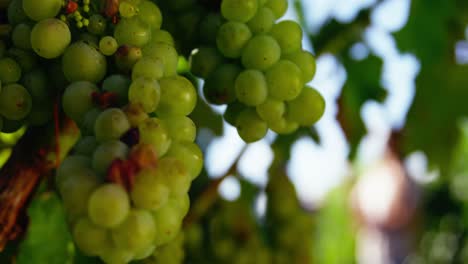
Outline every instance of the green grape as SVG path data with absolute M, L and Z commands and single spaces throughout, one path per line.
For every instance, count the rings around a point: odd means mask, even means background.
M 171 146 L 166 154 L 166 157 L 172 157 L 177 159 L 183 162 L 186 169 L 190 176 L 192 180 L 196 178 L 199 174 L 203 166 L 203 155 L 199 147 L 194 143 L 190 142 L 172 142 Z
M 79 123 L 80 131 L 82 135 L 94 135 L 94 130 L 97 118 L 102 112 L 103 111 L 99 108 L 95 107 L 86 112 L 83 119 L 81 123 Z
M 245 24 L 238 22 L 231 21 L 222 25 L 219 29 L 217 34 L 216 43 L 218 48 L 225 57 L 232 58 L 237 58 L 241 56 L 244 47 L 252 36 L 252 34 L 249 29 Z
M 165 184 L 169 188 L 171 196 L 179 197 L 183 196 L 188 193 L 190 186 L 191 182 L 191 178 L 186 169 L 183 162 L 175 158 L 170 157 L 166 157 L 159 160 L 156 169 L 156 174 L 163 179 Z
M 71 82 L 80 81 L 87 81 L 97 83 L 103 79 L 107 70 L 107 62 L 105 56 L 102 54 L 95 48 L 81 41 L 72 44 L 66 49 L 62 58 L 62 65 L 64 74 L 67 80 Z
M 166 204 L 169 198 L 170 189 L 164 182 L 162 178 L 157 175 L 155 170 L 153 168 L 141 170 L 136 176 L 134 184 L 130 192 L 131 198 L 135 206 L 139 208 L 150 210 L 158 210 Z
M 223 115 L 225 121 L 233 126 L 235 126 L 237 117 L 241 111 L 242 112 L 245 108 L 246 110 L 246 106 L 243 104 L 237 101 L 234 102 L 229 104 L 228 104 L 226 109 Z
M 131 209 L 128 215 L 124 221 L 118 226 L 112 230 L 112 237 L 115 244 L 118 248 L 121 248 L 135 252 L 139 250 L 145 249 L 151 246 L 156 236 L 156 226 L 151 213 L 146 210 L 136 209 Z
M 81 123 L 85 115 L 89 110 L 93 108 L 93 103 L 92 94 L 98 91 L 96 85 L 90 82 L 84 81 L 79 81 L 71 84 L 66 88 L 62 98 L 62 106 L 64 111 L 66 115 L 78 123 Z
M 8 84 L 10 85 L 3 86 L 0 93 L 0 113 L 8 119 L 13 120 L 20 120 L 26 117 L 29 113 L 31 109 L 32 105 L 32 99 L 29 93 L 22 85 L 16 84 Z
M 268 91 L 270 96 L 276 99 L 281 100 L 291 100 L 297 97 L 301 91 L 303 86 L 302 73 L 300 69 L 293 63 L 287 60 L 281 60 L 267 70 L 265 74 L 268 86 Z
M 297 65 L 300 69 L 302 73 L 304 83 L 305 82 L 310 82 L 313 78 L 315 74 L 316 70 L 316 62 L 314 57 L 311 53 L 304 50 L 303 50 L 292 53 L 284 55 L 283 58 L 291 61 Z
M 83 170 L 86 172 L 91 167 L 91 160 L 89 157 L 81 155 L 69 155 L 62 161 L 56 172 L 55 181 L 58 188 L 60 190 L 63 184 L 69 177 L 75 173 L 82 173 L 78 171 Z
M 7 56 L 12 58 L 18 63 L 22 70 L 22 72 L 28 72 L 32 70 L 37 67 L 37 57 L 34 52 L 30 51 L 23 50 L 18 48 L 10 48 L 7 52 Z M 61 76 L 61 70 L 56 76 Z
M 160 104 L 162 93 L 160 85 L 157 80 L 141 77 L 134 80 L 130 85 L 128 94 L 129 100 L 132 104 L 140 105 L 145 112 L 148 113 L 154 112 Z
M 114 53 L 115 59 L 115 63 L 117 67 L 117 68 L 126 73 L 131 71 L 131 70 L 136 62 L 142 58 L 142 52 L 140 48 L 126 45 L 122 46 L 120 46 L 115 54 Z
M 204 44 L 216 44 L 216 36 L 219 29 L 223 23 L 223 19 L 219 13 L 209 13 L 200 21 L 199 28 L 199 36 L 200 41 Z
M 162 21 L 162 15 L 160 10 L 157 5 L 156 6 L 153 2 L 146 0 L 142 0 L 138 7 L 139 11 L 138 15 L 138 18 L 148 25 L 151 29 L 158 29 L 161 27 Z
M 181 228 L 183 217 L 180 213 L 177 206 L 173 202 L 169 201 L 166 205 L 154 212 L 153 215 L 157 230 L 159 235 L 156 238 L 156 244 L 159 245 L 165 244 L 169 242 L 175 238 L 179 232 Z
M 22 23 L 15 26 L 12 32 L 11 39 L 14 45 L 19 48 L 25 49 L 27 50 L 32 48 L 31 43 L 31 30 L 32 30 L 31 26 L 25 23 Z
M 258 0 L 258 4 L 260 8 L 261 7 L 265 5 L 268 1 L 269 0 Z
M 4 58 L 0 59 L 0 80 L 2 84 L 9 84 L 14 83 L 20 80 L 22 71 L 21 70 L 20 65 L 14 60 L 10 58 Z
M 317 122 L 323 114 L 325 109 L 325 101 L 319 92 L 314 89 L 309 87 L 305 87 L 300 94 L 300 95 L 293 100 L 287 103 L 287 113 L 286 117 L 290 120 L 298 123 L 303 126 L 310 126 Z
M 66 177 L 60 187 L 60 193 L 62 197 L 65 209 L 68 215 L 71 219 L 75 218 L 79 216 L 86 215 L 88 203 L 88 200 L 91 194 L 99 185 L 100 181 L 93 171 L 90 169 L 78 169 L 80 170 L 68 171 L 67 179 Z
M 90 196 L 88 204 L 88 214 L 91 221 L 99 226 L 110 228 L 114 228 L 124 222 L 128 215 L 130 210 L 130 202 L 127 193 L 123 187 L 119 185 L 110 183 L 99 186 Z
M 29 19 L 28 18 L 23 9 L 23 0 L 11 0 L 8 6 L 7 12 L 8 22 L 13 25 L 16 25 L 20 23 L 25 22 Z
M 36 21 L 40 21 L 48 18 L 52 18 L 56 16 L 59 12 L 62 6 L 62 0 L 43 0 L 39 1 L 35 0 L 23 0 L 23 9 L 27 16 L 31 19 Z
M 177 52 L 174 47 L 165 43 L 157 42 L 159 43 L 150 43 L 143 48 L 142 52 L 144 57 L 150 58 L 156 60 L 162 60 L 164 67 L 164 77 L 170 77 L 176 75 L 177 69 L 178 60 L 178 56 Z
M 97 140 L 101 142 L 108 140 L 114 139 L 118 139 L 124 135 L 130 128 L 130 124 L 125 114 L 121 109 L 117 108 L 109 108 L 100 113 L 95 122 L 94 129 L 95 135 Z
M 98 14 L 94 14 L 90 16 L 89 20 L 89 24 L 87 27 L 88 32 L 95 35 L 101 35 L 105 33 L 106 29 L 107 22 L 105 18 L 102 15 Z
M 153 146 L 158 156 L 158 157 L 162 157 L 168 150 L 171 144 L 171 139 L 170 139 L 168 130 L 164 122 L 157 118 L 148 118 L 138 126 L 139 133 L 140 137 L 140 143 L 149 144 Z
M 168 264 L 177 264 L 184 263 L 184 259 L 185 255 L 183 241 L 184 243 L 184 237 L 182 232 L 178 232 L 177 236 L 168 243 L 162 246 L 156 251 L 151 260 L 152 262 L 145 263 L 147 264 L 163 263 Z
M 142 123 L 142 122 L 148 118 L 148 114 L 142 109 L 141 105 L 137 104 L 131 104 L 131 103 L 126 106 L 123 109 L 131 125 L 131 127 L 136 127 Z
M 92 167 L 98 174 L 102 175 L 106 174 L 108 169 L 114 160 L 120 159 L 124 160 L 126 157 L 129 150 L 128 149 L 127 145 L 122 142 L 118 140 L 109 140 L 99 145 L 95 150 L 92 157 Z
M 279 134 L 289 134 L 297 130 L 299 126 L 300 125 L 296 122 L 293 122 L 288 120 L 283 117 L 280 118 L 274 121 L 268 123 L 269 128 L 273 131 Z
M 74 152 L 78 155 L 90 156 L 93 154 L 99 143 L 98 142 L 94 136 L 86 136 L 84 137 L 83 137 L 78 141 L 74 147 Z
M 252 33 L 258 34 L 262 33 L 266 33 L 270 31 L 270 30 L 273 26 L 275 21 L 275 16 L 271 10 L 272 9 L 270 9 L 266 7 L 261 7 L 258 11 L 254 17 L 250 20 L 249 20 L 247 24 Z
M 97 38 L 99 37 L 88 32 L 84 32 L 79 35 L 78 41 L 82 41 L 91 46 L 97 49 L 99 48 L 99 44 L 100 38 Z
M 172 36 L 168 31 L 160 29 L 154 29 L 151 34 L 152 36 L 151 41 L 152 43 L 156 43 L 161 42 L 171 46 L 173 46 L 175 45 L 174 40 Z
M 104 36 L 99 42 L 99 49 L 103 55 L 110 56 L 112 55 L 117 51 L 118 47 L 118 45 L 116 39 L 110 36 Z
M 102 86 L 102 90 L 108 92 L 114 93 L 117 97 L 118 104 L 121 106 L 126 105 L 128 102 L 128 92 L 131 81 L 127 76 L 118 74 L 112 74 L 114 75 L 110 75 L 103 80 Z
M 267 7 L 271 9 L 275 15 L 275 18 L 278 19 L 283 16 L 286 12 L 288 8 L 288 0 L 268 0 L 265 5 L 265 7 Z
M 278 23 L 273 26 L 270 32 L 271 36 L 276 39 L 281 49 L 282 54 L 287 54 L 301 50 L 302 40 L 302 30 L 300 26 L 297 22 L 289 20 L 285 20 Z
M 261 117 L 260 118 L 270 124 L 275 122 L 282 118 L 285 113 L 285 111 L 286 107 L 284 102 L 273 98 L 267 98 L 263 103 L 257 106 L 256 107 L 257 114 Z
M 53 18 L 42 20 L 36 24 L 33 28 L 31 32 L 31 45 L 36 54 L 44 58 L 50 59 L 59 57 L 65 51 L 71 40 L 71 34 L 70 30 L 67 25 L 63 21 Z
M 243 23 L 247 22 L 253 17 L 254 17 L 257 12 L 258 4 L 257 0 L 223 0 L 221 3 L 221 12 L 224 17 L 229 20 L 236 21 Z
M 109 242 L 109 236 L 107 230 L 94 224 L 86 217 L 79 219 L 74 226 L 72 231 L 74 241 L 77 245 L 80 250 L 85 254 L 89 256 L 95 256 L 100 254 Z
M 162 116 L 169 115 L 187 115 L 191 113 L 196 106 L 197 98 L 197 94 L 195 89 L 193 85 L 187 78 L 180 76 L 175 76 L 173 77 L 167 77 L 160 80 L 161 93 L 161 97 L 159 105 L 157 109 L 157 113 Z
M 46 73 L 41 69 L 37 68 L 23 75 L 21 82 L 31 95 L 32 98 L 35 103 L 40 102 L 50 102 L 51 90 L 48 83 L 48 79 Z
M 262 72 L 255 70 L 245 70 L 239 74 L 235 82 L 235 88 L 237 99 L 241 102 L 245 104 L 250 106 L 254 106 L 258 105 L 262 103 L 266 100 L 267 96 L 267 90 L 268 90 L 265 78 Z
M 238 132 L 240 136 L 244 141 L 248 143 L 260 140 L 266 135 L 268 128 L 267 123 L 261 119 L 258 115 L 255 110 L 251 109 L 246 109 L 239 114 L 236 121 L 236 127 Z
M 144 57 L 140 59 L 140 60 L 136 62 L 132 70 L 132 80 L 135 80 L 141 77 L 153 79 L 159 79 L 163 77 L 164 73 L 164 66 L 162 61 Z
M 196 126 L 192 120 L 188 117 L 184 116 L 169 116 L 163 119 L 164 123 L 165 123 L 169 133 L 172 140 L 177 141 L 182 141 L 193 142 L 196 137 Z
M 202 78 L 207 79 L 216 68 L 223 63 L 223 57 L 219 53 L 216 48 L 207 46 L 202 46 L 193 52 L 190 58 L 190 66 L 191 72 L 198 77 Z
M 136 6 L 134 4 L 127 1 L 121 1 L 123 2 L 119 3 L 119 13 L 121 17 L 126 18 L 130 18 L 137 14 L 138 11 Z
M 280 47 L 276 40 L 268 35 L 257 35 L 250 40 L 243 51 L 242 56 L 242 63 L 246 68 L 250 69 L 265 70 L 269 68 L 273 65 L 280 59 L 281 51 Z
M 156 248 L 156 246 L 154 245 L 150 245 L 149 247 L 136 251 L 134 256 L 134 260 L 142 260 L 148 258 L 155 252 Z
M 223 64 L 215 69 L 214 71 L 206 80 L 203 87 L 203 91 L 204 95 L 208 102 L 215 104 L 223 104 L 230 103 L 236 100 L 235 89 L 235 81 L 241 71 L 241 69 L 238 65 L 234 64 Z
M 134 16 L 133 18 L 124 18 L 119 21 L 115 28 L 114 32 L 114 36 L 117 41 L 119 45 L 130 45 L 139 47 L 143 47 L 148 43 L 151 38 L 151 32 L 149 27 L 143 22 Z

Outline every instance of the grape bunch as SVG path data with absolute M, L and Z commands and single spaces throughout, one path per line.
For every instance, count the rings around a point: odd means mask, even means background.
M 302 30 L 297 22 L 288 20 L 275 22 L 284 15 L 288 6 L 287 0 L 222 0 L 220 8 L 221 14 L 210 14 L 200 21 L 200 45 L 191 56 L 191 73 L 205 80 L 203 91 L 205 98 L 212 104 L 228 104 L 224 117 L 226 121 L 236 127 L 241 138 L 247 142 L 254 142 L 264 137 L 268 129 L 280 134 L 287 134 L 293 132 L 300 126 L 311 126 L 322 116 L 325 106 L 324 100 L 318 91 L 306 85 L 315 75 L 316 67 L 314 55 L 302 49 Z
M 65 114 L 77 124 L 82 136 L 56 171 L 56 186 L 61 195 L 75 244 L 86 255 L 99 257 L 106 263 L 124 263 L 149 257 L 162 258 L 166 249 L 178 245 L 182 221 L 189 208 L 188 189 L 202 169 L 202 152 L 195 143 L 196 126 L 188 116 L 194 109 L 197 101 L 197 94 L 192 82 L 177 73 L 178 57 L 171 34 L 161 30 L 162 16 L 159 6 L 148 0 L 95 1 L 29 0 L 12 0 L 8 7 L 8 20 L 13 27 L 9 41 L 0 42 L 0 78 L 2 86 L 0 97 L 0 111 L 6 130 L 13 126 L 9 122 L 20 123 L 24 121 L 43 123 L 50 118 L 54 104 L 52 100 L 60 95 L 60 104 Z

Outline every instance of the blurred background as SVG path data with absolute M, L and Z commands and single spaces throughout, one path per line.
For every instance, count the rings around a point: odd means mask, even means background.
M 273 132 L 262 141 L 246 146 L 232 127 L 225 123 L 200 129 L 198 140 L 206 154 L 206 175 L 210 178 L 223 178 L 218 191 L 227 200 L 236 200 L 241 192 L 240 178 L 263 188 L 267 185 L 269 169 L 274 156 L 270 144 L 281 140 L 288 149 L 287 174 L 295 186 L 302 206 L 311 212 L 314 219 L 314 255 L 317 263 L 468 263 L 468 206 L 468 119 L 463 119 L 468 113 L 468 2 L 461 0 L 290 0 L 288 13 L 283 19 L 300 20 L 305 31 L 303 42 L 305 48 L 317 55 L 317 73 L 310 85 L 319 90 L 326 99 L 327 106 L 325 114 L 315 127 L 280 139 Z M 265 214 L 266 195 L 258 195 L 255 205 L 258 215 Z M 213 108 L 214 113 L 223 113 L 225 107 Z

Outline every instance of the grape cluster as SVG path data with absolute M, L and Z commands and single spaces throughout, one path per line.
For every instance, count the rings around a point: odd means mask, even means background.
M 161 30 L 162 16 L 159 7 L 150 0 L 96 1 L 82 0 L 46 0 L 12 0 L 8 7 L 8 19 L 13 28 L 10 39 L 0 43 L 0 79 L 3 86 L 0 95 L 0 113 L 6 130 L 13 126 L 8 122 L 21 122 L 26 119 L 32 122 L 38 122 L 50 117 L 54 95 L 60 95 L 62 111 L 80 128 L 81 137 L 69 155 L 63 160 L 56 173 L 56 184 L 62 198 L 74 240 L 80 251 L 89 256 L 98 256 L 106 263 L 125 263 L 154 256 L 157 263 L 169 263 L 159 259 L 171 254 L 172 248 L 181 246 L 179 231 L 190 204 L 188 193 L 192 180 L 196 178 L 202 169 L 202 152 L 195 143 L 196 126 L 188 116 L 194 109 L 197 101 L 197 94 L 192 82 L 177 73 L 178 57 L 171 34 Z
M 302 49 L 302 30 L 297 22 L 288 20 L 276 22 L 285 13 L 288 6 L 287 0 L 221 0 L 221 14 L 210 14 L 200 21 L 199 28 L 202 35 L 199 48 L 194 51 L 191 57 L 191 70 L 193 74 L 204 79 L 203 93 L 209 102 L 215 104 L 229 104 L 224 116 L 226 121 L 235 126 L 242 139 L 247 142 L 252 142 L 263 138 L 269 129 L 281 134 L 291 133 L 301 126 L 311 126 L 323 115 L 325 105 L 324 100 L 318 91 L 305 85 L 314 78 L 316 68 L 314 55 Z

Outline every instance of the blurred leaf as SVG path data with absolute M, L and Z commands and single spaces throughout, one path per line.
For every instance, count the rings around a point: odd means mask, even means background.
M 40 194 L 32 201 L 28 210 L 30 221 L 26 236 L 20 245 L 17 261 L 18 264 L 61 264 L 72 263 L 73 253 L 73 246 L 69 232 L 65 220 L 64 210 L 58 197 L 55 193 L 50 192 L 46 192 Z

